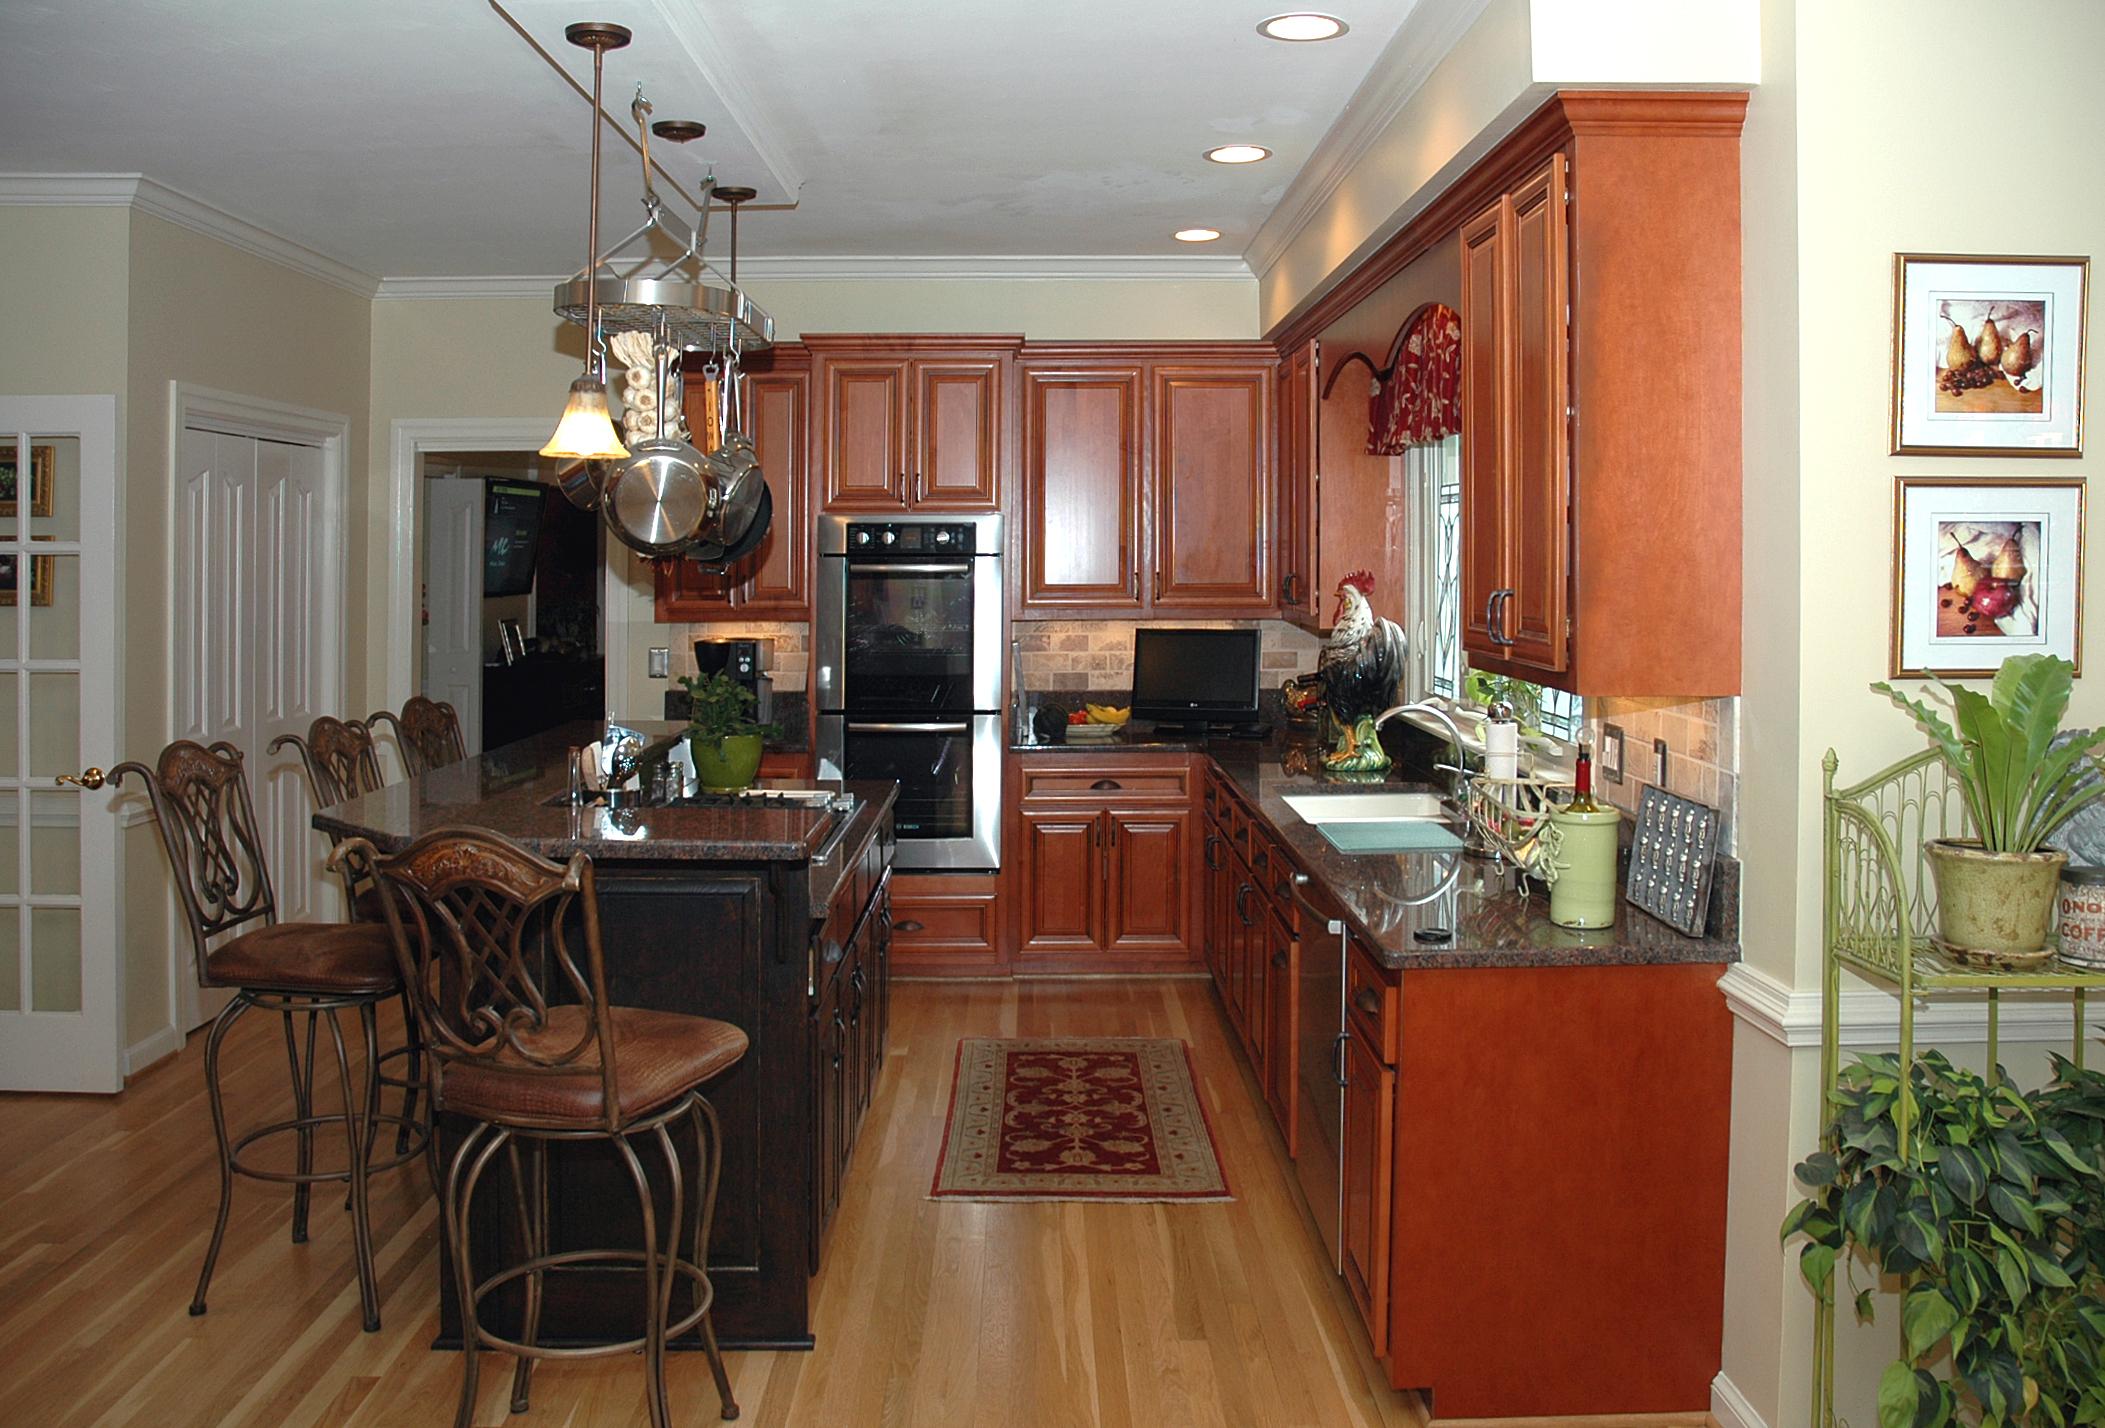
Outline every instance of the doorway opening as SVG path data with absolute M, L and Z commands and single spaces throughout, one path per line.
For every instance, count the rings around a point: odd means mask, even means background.
M 491 450 L 435 453 L 424 457 L 419 484 L 421 693 L 456 706 L 470 754 L 495 748 L 570 721 L 604 719 L 606 685 L 602 611 L 604 545 L 600 521 L 563 499 L 552 483 L 551 463 L 531 452 Z

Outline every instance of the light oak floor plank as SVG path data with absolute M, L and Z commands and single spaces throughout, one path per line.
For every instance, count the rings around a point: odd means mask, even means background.
M 1204 982 L 1142 979 L 897 984 L 889 1055 L 855 1153 L 815 1291 L 816 1352 L 730 1355 L 743 1423 L 791 1428 L 1426 1428 L 1418 1399 L 1388 1391 L 1343 1286 L 1322 1260 L 1286 1160 Z M 242 1179 L 205 1317 L 185 1314 L 218 1189 L 202 1080 L 202 1036 L 113 1099 L 0 1096 L 0 1424 L 58 1428 L 98 1424 L 383 1427 L 448 1422 L 460 1381 L 457 1355 L 432 1352 L 438 1260 L 435 1206 L 419 1167 L 376 1179 L 371 1204 L 385 1327 L 362 1334 L 342 1196 L 316 1190 L 308 1245 L 289 1243 L 290 1190 Z M 1158 1035 L 1187 1039 L 1236 1200 L 1223 1204 L 982 1204 L 928 1199 L 961 1036 Z M 625 1428 L 648 1423 L 637 1357 L 541 1365 L 528 1418 L 509 1416 L 510 1359 L 486 1359 L 474 1422 L 528 1428 Z M 241 1125 L 291 1114 L 282 1033 L 254 1013 L 235 1028 L 224 1057 L 231 1119 Z M 673 1355 L 671 1397 L 682 1424 L 717 1423 L 714 1391 L 702 1355 Z M 343 1153 L 324 1135 L 317 1156 Z

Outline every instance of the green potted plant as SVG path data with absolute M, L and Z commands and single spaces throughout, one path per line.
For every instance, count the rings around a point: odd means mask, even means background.
M 764 738 L 779 733 L 775 726 L 759 724 L 753 717 L 756 695 L 725 673 L 714 674 L 684 677 L 680 681 L 692 701 L 687 736 L 697 778 L 705 790 L 714 793 L 734 793 L 753 784 L 762 755 Z
M 1937 895 L 1940 938 L 1958 958 L 2018 966 L 2044 960 L 2065 852 L 2047 846 L 2047 841 L 2071 816 L 2105 791 L 2095 750 L 2105 742 L 2105 730 L 2081 730 L 2061 740 L 2060 722 L 2069 702 L 2074 666 L 2052 655 L 2028 654 L 2005 659 L 1988 694 L 1935 679 L 1953 715 L 1949 722 L 1937 706 L 1880 682 L 1871 688 L 1892 698 L 1937 743 L 1963 794 L 1976 838 L 1932 840 L 1924 848 Z
M 1931 1051 L 1904 1073 L 1895 1055 L 1864 1057 L 1843 1072 L 1821 1150 L 1796 1168 L 1797 1179 L 1812 1193 L 1785 1218 L 1782 1237 L 1805 1236 L 1800 1271 L 1823 1303 L 1833 1303 L 1836 1266 L 1843 1266 L 1859 1321 L 1871 1322 L 1878 1281 L 1898 1281 L 1902 1346 L 1879 1381 L 1877 1422 L 1884 1428 L 1938 1428 L 1947 1424 L 2069 1428 L 2105 1424 L 2105 1181 L 2100 1131 L 2105 1128 L 2105 1079 L 2057 1058 L 2055 1084 L 2031 1094 L 1958 1068 Z M 1898 1110 L 1905 1100 L 1912 1120 L 1903 1149 Z M 1871 1272 L 1872 1285 L 1858 1286 L 1859 1265 Z

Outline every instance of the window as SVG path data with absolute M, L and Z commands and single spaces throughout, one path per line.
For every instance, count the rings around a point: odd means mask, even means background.
M 1461 633 L 1460 552 L 1461 497 L 1460 438 L 1452 435 L 1434 446 L 1413 446 L 1404 455 L 1410 537 L 1408 576 L 1410 622 L 1406 689 L 1411 700 L 1440 697 L 1458 704 L 1470 703 Z M 1573 694 L 1526 684 L 1512 703 L 1540 711 L 1535 721 L 1546 736 L 1574 742 L 1584 723 L 1583 700 Z

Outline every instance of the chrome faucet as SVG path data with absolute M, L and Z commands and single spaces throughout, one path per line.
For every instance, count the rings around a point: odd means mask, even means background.
M 1458 809 L 1466 808 L 1468 803 L 1466 780 L 1466 749 L 1459 726 L 1447 710 L 1431 702 L 1422 701 L 1388 708 L 1374 720 L 1374 729 L 1378 738 L 1380 727 L 1395 716 L 1412 713 L 1428 715 L 1443 724 L 1449 732 L 1454 754 L 1454 763 L 1450 765 L 1435 765 L 1435 770 L 1452 774 L 1448 796 Z

